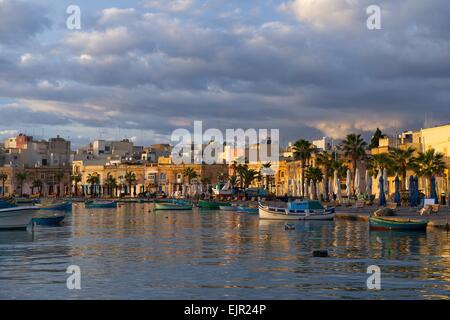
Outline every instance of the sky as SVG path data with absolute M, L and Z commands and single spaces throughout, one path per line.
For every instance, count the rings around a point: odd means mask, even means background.
M 361 133 L 368 138 L 377 127 L 389 134 L 450 122 L 450 1 L 444 0 L 167 0 L 106 1 L 66 0 L 0 0 L 0 138 L 4 139 L 20 132 L 46 138 L 58 135 L 73 141 L 73 145 L 80 146 L 93 139 L 131 139 L 141 145 L 168 141 L 173 130 L 179 128 L 193 129 L 193 120 L 203 120 L 203 128 L 280 129 L 281 143 L 302 138 L 315 139 L 325 136 L 340 139 L 350 132 Z M 373 3 L 381 7 L 381 30 L 368 30 L 366 8 Z M 70 30 L 66 27 L 67 7 L 74 4 L 81 8 L 81 30 Z

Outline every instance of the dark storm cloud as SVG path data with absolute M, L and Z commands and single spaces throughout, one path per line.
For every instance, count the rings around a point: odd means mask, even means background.
M 86 29 L 65 33 L 64 37 L 18 49 L 7 44 L 0 56 L 0 96 L 21 101 L 26 109 L 23 120 L 16 117 L 18 125 L 29 121 L 28 115 L 36 116 L 37 121 L 44 121 L 34 113 L 39 111 L 51 121 L 71 122 L 87 128 L 121 128 L 129 130 L 151 130 L 157 134 L 168 135 L 173 128 L 192 125 L 192 120 L 203 120 L 208 127 L 228 128 L 233 127 L 279 128 L 286 140 L 297 137 L 316 138 L 326 134 L 338 137 L 352 131 L 370 132 L 378 126 L 391 132 L 420 127 L 427 113 L 432 113 L 443 122 L 449 122 L 450 48 L 450 7 L 448 1 L 378 1 L 382 8 L 382 30 L 370 31 L 365 27 L 365 9 L 372 1 L 319 0 L 315 2 L 301 0 L 272 2 L 270 12 L 267 4 L 262 8 L 233 4 L 237 10 L 224 11 L 217 26 L 210 20 L 208 8 L 219 6 L 217 1 L 207 6 L 195 2 L 166 4 L 155 0 L 147 7 L 123 9 L 110 8 L 90 14 Z M 26 30 L 25 26 L 34 25 L 30 38 L 50 25 L 42 16 L 17 29 Z M 16 10 L 12 16 L 23 18 L 27 11 Z M 5 26 L 0 20 L 0 40 Z

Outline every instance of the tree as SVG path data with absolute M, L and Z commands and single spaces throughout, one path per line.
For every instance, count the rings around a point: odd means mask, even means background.
M 110 175 L 109 174 L 106 180 L 106 184 L 108 189 L 108 193 L 111 197 L 112 196 L 114 195 L 113 191 L 117 186 L 117 179 Z
M 264 181 L 263 182 L 266 190 L 269 190 L 269 176 L 271 175 L 268 173 L 272 171 L 270 169 L 272 165 L 271 162 L 267 162 L 267 163 L 262 164 L 260 171 L 261 173 L 262 171 L 262 176 L 264 177 Z
M 79 184 L 82 180 L 82 175 L 80 174 L 74 174 L 72 175 L 71 176 L 71 181 L 75 182 L 74 183 L 75 195 L 76 197 L 78 194 L 78 182 Z
M 300 160 L 301 165 L 302 193 L 304 196 L 305 192 L 304 186 L 305 174 L 305 169 L 309 160 L 310 160 L 311 156 L 315 149 L 313 145 L 308 141 L 303 139 L 299 139 L 301 140 L 296 141 L 293 146 L 294 156 L 295 159 Z
M 342 143 L 341 148 L 343 151 L 345 156 L 349 157 L 351 159 L 352 167 L 351 174 L 352 172 L 352 181 L 354 181 L 355 173 L 357 166 L 359 161 L 365 157 L 365 149 L 366 143 L 360 134 L 348 134 Z M 353 185 L 353 194 L 355 194 L 355 189 Z
M 333 173 L 334 176 L 334 171 L 337 171 L 337 175 L 339 179 L 343 179 L 346 175 L 347 169 L 348 171 L 348 166 L 341 160 L 333 160 L 333 162 L 331 164 L 331 170 Z
M 252 183 L 254 180 L 259 178 L 259 172 L 255 170 L 246 168 L 246 170 L 242 171 L 242 175 L 243 183 L 245 189 L 249 187 Z
M 419 152 L 418 156 L 414 160 L 412 164 L 413 169 L 417 172 L 419 176 L 426 177 L 429 181 L 429 194 L 431 194 L 431 176 L 438 174 L 442 174 L 446 167 L 444 160 L 444 154 L 437 152 L 436 153 L 434 149 L 430 149 L 425 152 Z
M 137 181 L 136 174 L 133 172 L 126 172 L 124 178 L 127 183 L 128 187 L 129 194 L 131 195 L 131 189 L 133 184 Z
M 92 196 L 94 193 L 94 186 L 99 184 L 100 183 L 100 179 L 97 173 L 93 173 L 95 174 L 89 174 L 86 181 L 90 184 L 90 192 Z
M 239 164 L 236 166 L 236 170 L 239 177 L 240 187 L 241 189 L 245 187 L 245 183 L 244 174 L 248 169 L 248 165 L 246 164 Z
M 5 184 L 8 178 L 8 175 L 6 173 L 2 172 L 0 172 L 0 179 L 2 182 L 2 195 L 4 198 L 5 194 Z
M 228 180 L 229 177 L 227 173 L 218 173 L 217 175 L 217 179 L 219 182 L 223 182 Z
M 373 170 L 374 176 L 376 176 L 379 172 L 383 173 L 384 169 L 386 169 L 390 175 L 394 170 L 394 165 L 393 160 L 389 154 L 387 153 L 382 153 L 380 154 L 376 154 L 371 156 L 368 160 L 369 164 L 369 168 Z
M 321 182 L 323 179 L 323 173 L 321 169 L 316 167 L 309 167 L 306 171 L 305 175 L 306 179 L 314 181 L 313 182 L 313 191 L 312 189 L 313 194 L 313 198 L 316 200 L 318 199 L 317 188 L 317 182 Z
M 17 173 L 16 174 L 16 178 L 18 183 L 20 187 L 20 196 L 23 196 L 23 185 L 27 178 L 27 174 L 24 172 L 19 172 Z
M 378 127 L 372 137 L 371 141 L 368 147 L 369 149 L 378 148 L 379 146 L 379 142 L 380 138 L 384 138 L 385 136 Z
M 190 167 L 188 167 L 184 169 L 183 173 L 183 177 L 187 178 L 187 183 L 190 187 L 191 183 L 191 180 L 197 178 L 198 176 L 197 172 L 192 168 Z M 190 188 L 189 189 L 190 191 Z
M 37 188 L 38 190 L 39 196 L 42 196 L 42 188 L 43 184 L 42 180 L 38 179 L 36 179 L 32 181 L 31 191 L 33 195 L 34 193 L 34 189 Z
M 324 196 L 326 201 L 330 200 L 329 199 L 329 179 L 333 174 L 332 165 L 335 160 L 332 154 L 331 154 L 326 151 L 321 151 L 323 152 L 318 153 L 316 159 L 316 165 L 321 166 L 323 170 L 323 174 L 325 178 L 325 188 L 326 194 Z
M 409 147 L 406 149 L 395 148 L 390 151 L 390 155 L 394 169 L 396 172 L 401 174 L 401 182 L 402 190 L 406 190 L 406 183 L 407 169 L 412 168 L 413 164 L 414 157 L 413 157 L 415 150 L 413 147 Z

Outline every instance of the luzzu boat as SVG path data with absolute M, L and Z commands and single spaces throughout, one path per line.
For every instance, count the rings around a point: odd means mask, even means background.
M 407 219 L 409 220 L 395 218 L 379 217 L 369 217 L 369 225 L 371 230 L 387 230 L 410 231 L 422 231 L 426 229 L 428 222 L 427 220 L 421 220 Z
M 18 206 L 11 202 L 7 200 L 0 200 L 0 230 L 26 230 L 27 226 L 31 223 L 33 216 L 39 209 L 34 206 Z
M 236 210 L 236 212 L 241 213 L 253 214 L 257 214 L 259 210 L 259 209 L 255 207 L 243 206 L 238 206 Z
M 227 203 L 211 201 L 203 200 L 199 200 L 198 203 L 198 207 L 204 209 L 212 209 L 219 210 L 222 205 L 222 207 L 227 206 L 231 206 L 231 203 Z
M 237 210 L 237 206 L 229 205 L 220 205 L 219 208 L 219 210 L 224 211 L 231 211 L 233 212 Z
M 54 211 L 70 211 L 72 208 L 72 203 L 69 201 L 65 201 L 63 202 L 47 203 L 37 204 L 36 206 L 43 210 Z
M 32 220 L 32 222 L 38 225 L 42 225 L 51 226 L 60 225 L 65 218 L 65 213 L 63 212 L 52 212 L 42 213 L 38 212 L 40 213 L 35 214 Z
M 174 200 L 171 202 L 155 203 L 155 210 L 192 210 L 192 204 L 188 203 L 190 202 L 179 200 Z
M 85 208 L 91 209 L 96 208 L 116 208 L 117 206 L 117 202 L 115 201 L 86 201 L 85 204 Z
M 260 203 L 259 204 L 259 216 L 261 219 L 284 220 L 333 220 L 335 216 L 335 207 L 328 208 L 324 208 L 322 204 L 318 201 L 306 200 L 308 201 L 296 201 L 288 203 L 287 208 L 283 207 L 276 207 L 266 206 Z

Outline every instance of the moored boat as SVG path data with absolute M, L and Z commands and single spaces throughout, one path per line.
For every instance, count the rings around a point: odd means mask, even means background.
M 0 209 L 0 230 L 26 230 L 27 226 L 31 223 L 33 216 L 39 209 L 33 206 L 19 206 L 21 207 L 15 206 L 17 207 L 12 207 Z
M 306 201 L 297 201 L 288 203 L 287 208 L 283 207 L 278 207 L 266 206 L 260 203 L 258 211 L 260 219 L 285 220 L 333 220 L 335 216 L 335 207 L 328 208 L 324 208 L 319 201 L 314 201 L 308 200 Z
M 236 210 L 236 212 L 240 213 L 253 214 L 257 214 L 259 210 L 259 209 L 255 207 L 243 206 L 238 206 Z
M 198 207 L 204 209 L 212 209 L 219 210 L 221 206 L 231 206 L 231 203 L 227 203 L 219 202 L 204 200 L 199 200 L 198 203 Z
M 174 202 L 156 203 L 155 204 L 155 210 L 192 210 L 192 204 L 189 203 L 185 201 L 172 201 Z
M 32 220 L 32 222 L 38 225 L 42 225 L 51 226 L 60 225 L 65 218 L 65 214 L 64 212 L 60 212 L 56 213 L 56 212 L 51 213 L 47 212 L 48 213 L 44 213 L 38 212 L 40 213 L 35 214 Z
M 116 208 L 117 206 L 117 202 L 115 201 L 86 201 L 85 204 L 85 208 L 91 209 L 94 208 Z
M 72 209 L 72 204 L 70 201 L 66 201 L 64 202 L 48 203 L 36 204 L 36 206 L 43 210 L 54 211 L 68 211 Z
M 396 218 L 376 217 L 369 217 L 369 225 L 371 230 L 386 230 L 409 231 L 416 230 L 418 231 L 426 229 L 428 222 L 427 220 L 403 219 Z

